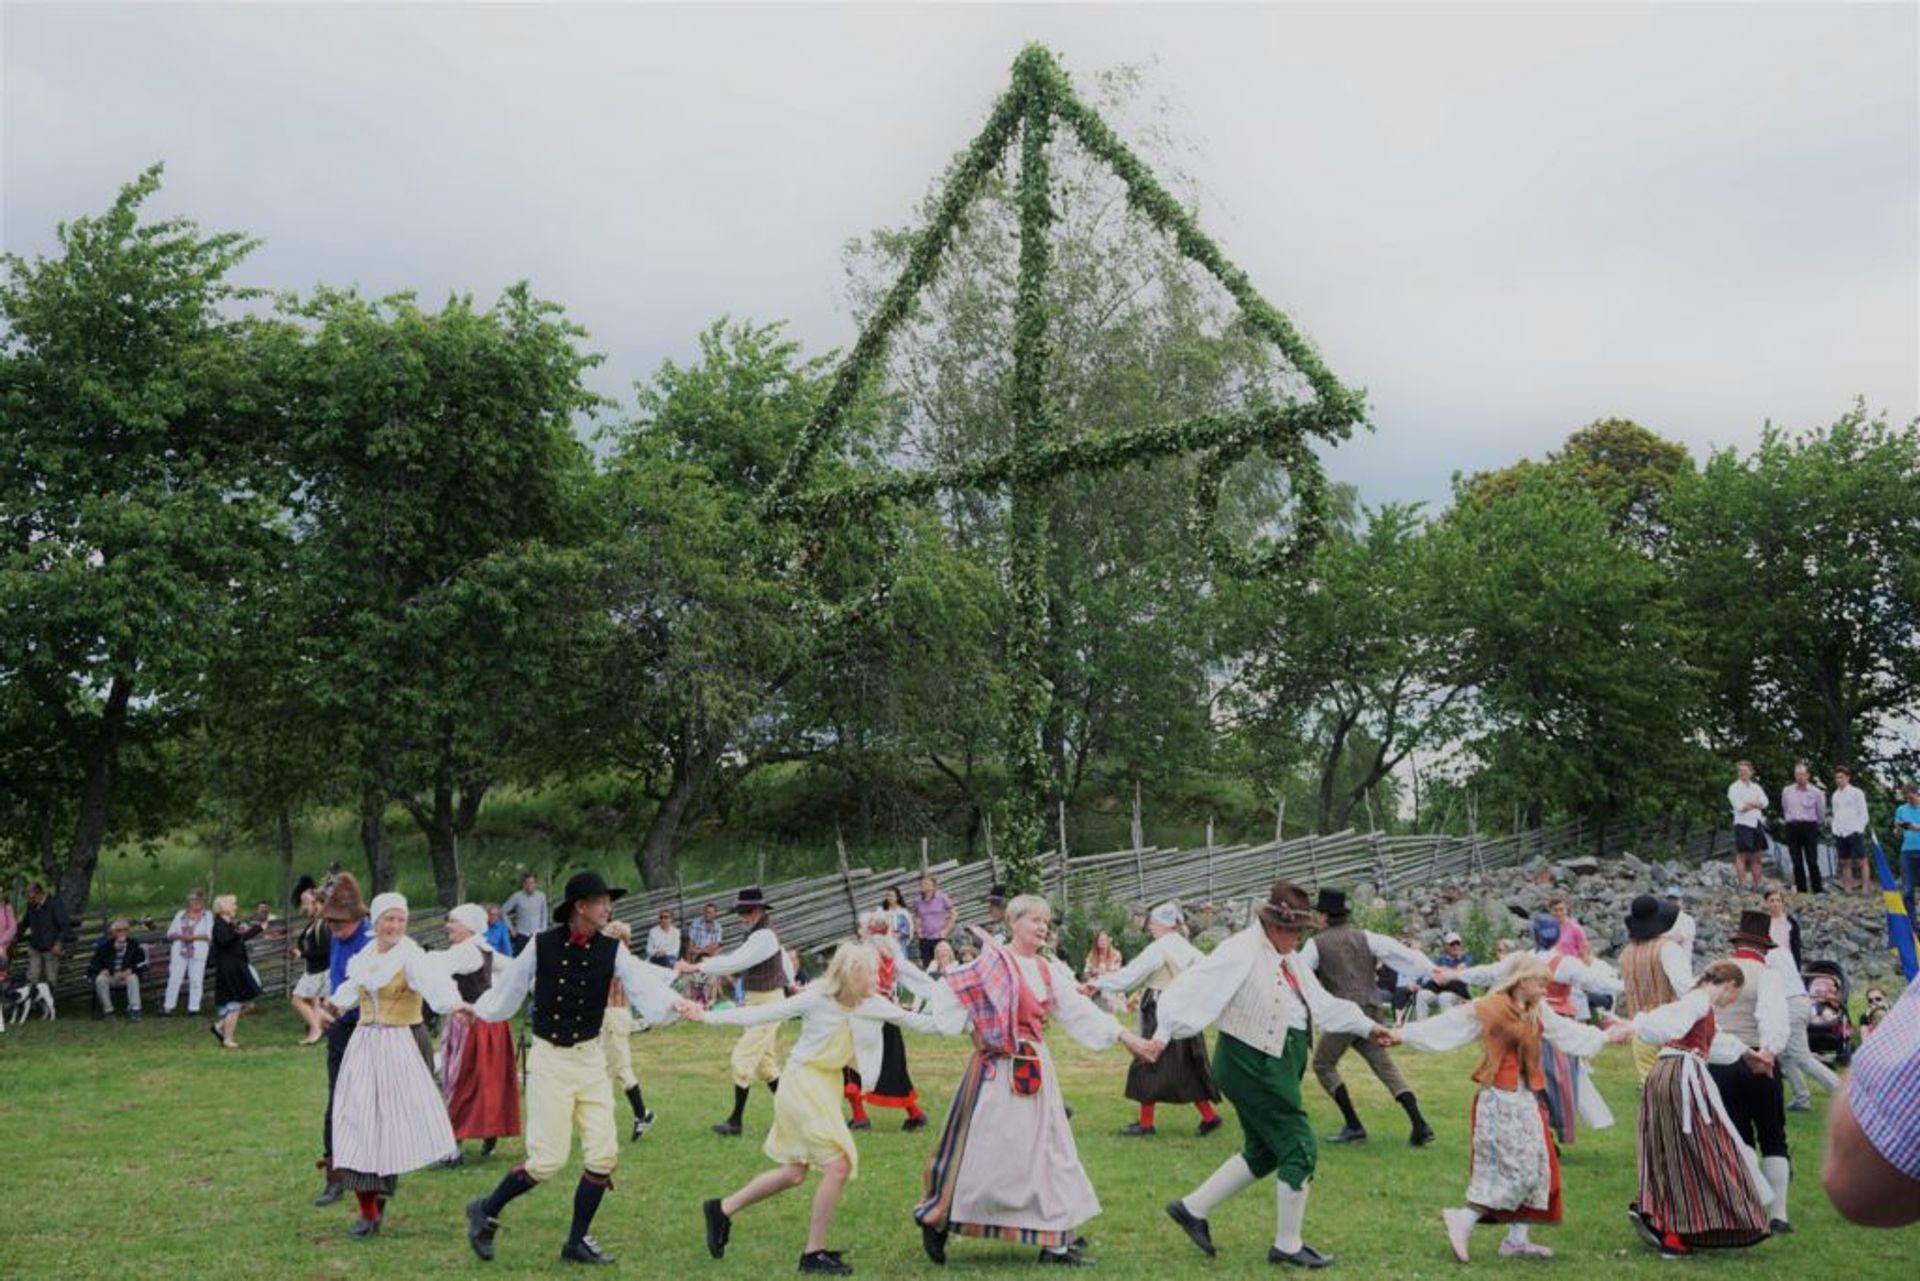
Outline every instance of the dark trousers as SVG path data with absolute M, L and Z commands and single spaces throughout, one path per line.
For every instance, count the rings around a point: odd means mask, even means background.
M 323 1119 L 323 1153 L 330 1169 L 333 1155 L 332 1138 L 332 1112 L 335 1086 L 348 1043 L 358 1022 L 359 1010 L 356 1006 L 329 1025 L 326 1036 L 327 1054 L 328 1093 L 326 1109 Z
M 920 964 L 926 966 L 932 963 L 935 950 L 942 940 L 938 938 L 924 938 L 917 939 L 917 946 Z
M 516 956 L 525 950 L 526 946 L 531 940 L 530 936 L 513 932 L 511 936 L 513 951 Z
M 1785 824 L 1785 837 L 1792 864 L 1796 890 L 1801 893 L 1823 891 L 1818 849 L 1819 823 L 1811 821 L 1790 821 Z
M 1778 1070 L 1770 1076 L 1755 1071 L 1743 1060 L 1728 1064 L 1710 1066 L 1709 1071 L 1720 1093 L 1736 1133 L 1763 1157 L 1788 1157 L 1783 1091 Z

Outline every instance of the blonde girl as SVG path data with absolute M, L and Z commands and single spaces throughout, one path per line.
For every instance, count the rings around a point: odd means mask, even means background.
M 851 941 L 838 947 L 824 976 L 798 993 L 778 1002 L 707 1011 L 701 1021 L 724 1026 L 749 1026 L 798 1018 L 802 1032 L 785 1065 L 764 1152 L 775 1164 L 729 1196 L 703 1202 L 708 1250 L 716 1258 L 723 1257 L 734 1217 L 749 1206 L 804 1183 L 810 1169 L 820 1172 L 799 1272 L 848 1276 L 853 1270 L 836 1251 L 827 1250 L 828 1236 L 840 1196 L 857 1171 L 858 1155 L 840 1106 L 845 1067 L 858 1067 L 864 1079 L 877 1079 L 882 1047 L 880 1028 L 885 1022 L 927 1033 L 937 1031 L 933 1015 L 912 1013 L 875 995 L 880 956 L 871 945 Z

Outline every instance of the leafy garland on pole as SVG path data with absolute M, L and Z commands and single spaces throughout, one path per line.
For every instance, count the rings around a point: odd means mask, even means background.
M 1010 683 L 1007 739 L 1012 786 L 1004 820 L 1006 881 L 1014 892 L 1037 892 L 1047 835 L 1045 803 L 1056 782 L 1041 739 L 1052 693 L 1041 664 L 1048 608 L 1045 531 L 1049 484 L 1060 476 L 1093 474 L 1168 458 L 1198 456 L 1186 527 L 1217 563 L 1234 573 L 1259 574 L 1302 557 L 1321 536 L 1325 483 L 1311 442 L 1344 440 L 1365 415 L 1365 396 L 1340 384 L 1284 314 L 1269 304 L 1098 115 L 1082 102 L 1047 49 L 1030 44 L 1014 62 L 1012 83 L 954 169 L 902 272 L 870 318 L 764 499 L 768 513 L 818 530 L 883 509 L 886 501 L 922 500 L 943 492 L 1005 489 L 1010 498 L 1008 581 L 1012 609 L 1007 644 Z M 1255 406 L 1144 427 L 1090 431 L 1074 439 L 1058 440 L 1048 375 L 1051 353 L 1046 297 L 1053 213 L 1048 149 L 1059 124 L 1121 180 L 1130 207 L 1217 280 L 1236 302 L 1242 324 L 1274 345 L 1313 392 L 1312 401 Z M 911 473 L 860 472 L 809 488 L 805 483 L 836 440 L 846 411 L 868 384 L 920 292 L 931 282 L 969 207 L 1019 135 L 1018 198 L 1020 245 L 1013 339 L 1013 446 L 980 459 Z M 1292 502 L 1292 524 L 1284 538 L 1262 539 L 1251 549 L 1236 546 L 1215 527 L 1220 491 L 1230 469 L 1258 449 L 1284 469 Z

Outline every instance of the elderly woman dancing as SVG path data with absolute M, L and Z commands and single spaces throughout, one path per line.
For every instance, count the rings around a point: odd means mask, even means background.
M 1080 992 L 1069 967 L 1040 954 L 1051 926 L 1051 909 L 1042 897 L 1021 894 L 1007 905 L 1011 944 L 1003 946 L 983 935 L 982 956 L 945 979 L 962 1004 L 940 1016 L 943 1030 L 957 1030 L 970 1018 L 976 1049 L 964 1072 L 942 1135 L 927 1167 L 926 1195 L 914 1211 L 928 1258 L 942 1265 L 950 1232 L 1040 1246 L 1042 1263 L 1084 1264 L 1076 1242 L 1079 1226 L 1100 1213 L 1100 1204 L 1079 1160 L 1044 1031 L 1054 1017 L 1076 1041 L 1098 1051 L 1118 1041 L 1139 1057 L 1156 1058 L 1160 1050 L 1127 1029 Z

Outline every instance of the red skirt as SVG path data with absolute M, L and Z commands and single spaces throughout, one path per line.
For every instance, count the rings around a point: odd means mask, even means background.
M 457 1066 L 447 1104 L 455 1139 L 480 1139 L 518 1136 L 522 1130 L 517 1067 L 510 1022 L 471 1021 L 458 1049 Z

